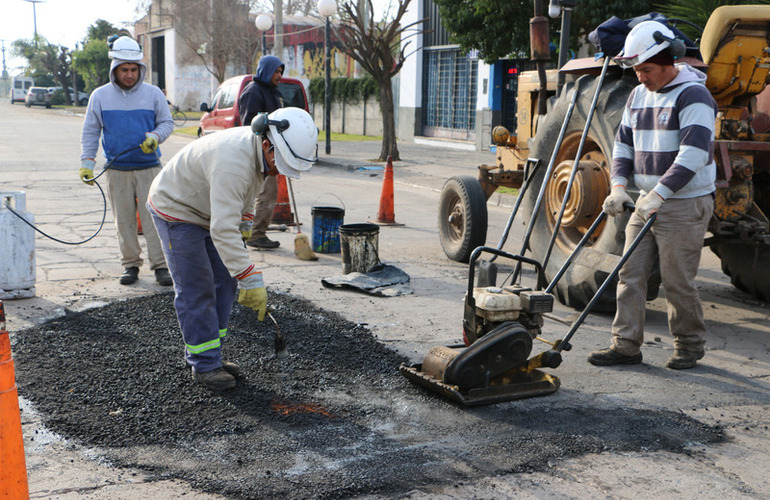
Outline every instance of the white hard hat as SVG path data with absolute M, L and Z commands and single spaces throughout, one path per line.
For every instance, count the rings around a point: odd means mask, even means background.
M 267 134 L 268 138 L 275 147 L 275 159 L 276 167 L 281 174 L 293 178 L 299 178 L 300 172 L 309 170 L 318 159 L 317 154 L 317 144 L 318 130 L 311 117 L 304 109 L 293 107 L 279 108 L 268 115 L 258 114 L 252 121 L 251 128 L 257 134 Z
M 614 60 L 619 65 L 626 68 L 634 67 L 646 61 L 670 46 L 672 42 L 677 40 L 674 32 L 662 23 L 655 21 L 645 21 L 636 25 L 627 35 L 623 49 Z
M 109 49 L 108 55 L 110 59 L 115 59 L 129 61 L 140 61 L 143 57 L 141 45 L 134 39 L 128 36 L 122 36 L 108 41 Z

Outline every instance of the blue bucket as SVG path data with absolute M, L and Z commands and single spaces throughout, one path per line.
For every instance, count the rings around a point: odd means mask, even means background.
M 311 209 L 312 221 L 312 251 L 320 253 L 340 253 L 341 249 L 340 242 L 339 229 L 343 222 L 345 212 L 344 208 L 329 206 L 313 206 Z

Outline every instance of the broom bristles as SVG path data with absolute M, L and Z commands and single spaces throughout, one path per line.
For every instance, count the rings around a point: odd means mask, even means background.
M 318 260 L 318 258 L 312 250 L 309 243 L 307 236 L 304 234 L 300 233 L 296 235 L 294 242 L 294 252 L 296 257 L 301 260 Z

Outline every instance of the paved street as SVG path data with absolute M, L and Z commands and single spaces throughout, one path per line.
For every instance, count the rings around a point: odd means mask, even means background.
M 573 340 L 574 347 L 556 373 L 562 380 L 561 390 L 544 400 L 556 408 L 564 406 L 593 408 L 610 403 L 633 410 L 658 409 L 680 412 L 704 423 L 724 427 L 728 440 L 717 444 L 688 443 L 687 454 L 652 451 L 628 454 L 596 453 L 551 462 L 548 469 L 525 474 L 503 474 L 470 483 L 433 487 L 415 486 L 406 498 L 670 498 L 764 498 L 770 489 L 766 471 L 770 468 L 770 308 L 735 290 L 721 271 L 719 260 L 708 250 L 704 250 L 698 281 L 709 330 L 706 356 L 693 371 L 675 372 L 663 367 L 674 346 L 665 323 L 665 301 L 661 298 L 649 303 L 644 365 L 630 368 L 595 368 L 584 361 L 589 351 L 608 346 L 610 316 L 592 314 Z M 414 295 L 386 298 L 322 287 L 321 279 L 343 274 L 340 254 L 320 254 L 317 262 L 298 261 L 293 254 L 294 232 L 274 232 L 269 235 L 282 243 L 276 251 L 249 251 L 254 262 L 263 270 L 268 290 L 300 296 L 355 323 L 366 324 L 379 341 L 417 363 L 432 345 L 458 343 L 461 334 L 462 302 L 467 276 L 466 266 L 446 259 L 440 246 L 436 226 L 439 192 L 445 180 L 454 175 L 476 175 L 476 165 L 494 160 L 492 154 L 462 151 L 438 141 L 433 145 L 399 144 L 402 161 L 395 163 L 395 219 L 404 226 L 379 228 L 379 258 L 410 274 Z M 0 191 L 25 191 L 27 208 L 41 229 L 65 241 L 84 240 L 97 229 L 104 205 L 98 190 L 78 181 L 81 116 L 60 110 L 32 109 L 0 102 Z M 80 311 L 122 299 L 163 292 L 145 265 L 136 284 L 125 288 L 116 282 L 121 269 L 110 209 L 100 235 L 83 245 L 63 245 L 38 235 L 36 241 L 37 282 L 35 298 L 3 301 L 11 335 L 70 311 Z M 133 499 L 152 495 L 158 498 L 219 498 L 192 490 L 186 483 L 155 478 L 145 471 L 116 469 L 99 460 L 99 450 L 89 450 L 46 431 L 31 405 L 22 399 L 22 415 L 31 497 L 38 499 Z M 346 224 L 376 219 L 382 185 L 382 164 L 371 162 L 380 151 L 380 142 L 332 142 L 332 155 L 321 154 L 322 161 L 294 185 L 303 233 L 312 234 L 311 206 L 344 206 Z M 488 204 L 490 221 L 487 244 L 496 244 L 515 199 L 495 194 Z M 174 134 L 161 148 L 166 160 L 192 139 Z M 567 328 L 556 322 L 546 322 L 547 336 L 558 339 Z M 518 242 L 524 227 L 516 223 L 509 242 Z M 557 315 L 574 319 L 576 312 L 559 306 Z M 512 412 L 528 402 L 524 400 L 507 404 Z M 516 252 L 517 243 L 505 248 Z

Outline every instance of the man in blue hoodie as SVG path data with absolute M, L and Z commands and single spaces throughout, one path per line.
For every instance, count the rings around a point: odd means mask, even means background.
M 110 40 L 109 56 L 112 60 L 110 72 L 110 82 L 94 90 L 89 100 L 81 136 L 81 165 L 79 176 L 85 184 L 93 185 L 95 161 L 101 136 L 104 156 L 111 164 L 106 173 L 109 197 L 117 231 L 124 272 L 120 279 L 121 284 L 128 285 L 137 281 L 142 259 L 138 236 L 137 211 L 142 225 L 150 266 L 158 283 L 164 286 L 172 286 L 172 279 L 167 267 L 159 238 L 145 205 L 151 183 L 161 169 L 159 145 L 173 132 L 173 120 L 164 94 L 158 87 L 143 82 L 146 72 L 141 46 L 127 35 Z
M 239 99 L 240 120 L 242 126 L 250 126 L 253 118 L 260 113 L 271 113 L 276 110 L 283 107 L 283 99 L 278 89 L 278 85 L 284 72 L 284 65 L 278 57 L 271 55 L 267 55 L 260 58 L 256 74 L 253 79 L 244 89 Z M 272 249 L 281 245 L 278 241 L 270 240 L 266 234 L 277 201 L 278 189 L 276 177 L 272 176 L 266 179 L 258 195 L 255 207 L 255 215 L 252 236 L 245 244 L 255 248 Z
M 603 211 L 611 216 L 622 214 L 624 203 L 634 203 L 625 190 L 631 180 L 641 190 L 625 232 L 626 248 L 634 240 L 652 213 L 658 214 L 654 224 L 619 273 L 616 314 L 612 326 L 611 347 L 591 353 L 587 361 L 600 366 L 642 363 L 647 282 L 655 259 L 659 258 L 662 281 L 666 296 L 669 329 L 674 339 L 674 352 L 665 365 L 672 369 L 689 369 L 704 356 L 706 327 L 695 280 L 700 260 L 704 237 L 713 211 L 716 171 L 714 156 L 715 120 L 718 108 L 705 83 L 707 75 L 684 63 L 676 63 L 670 47 L 677 41 L 669 28 L 657 21 L 646 21 L 635 26 L 627 36 L 623 52 L 614 60 L 622 67 L 633 69 L 640 83 L 630 94 L 615 140 L 611 172 L 612 190 L 603 203 Z

